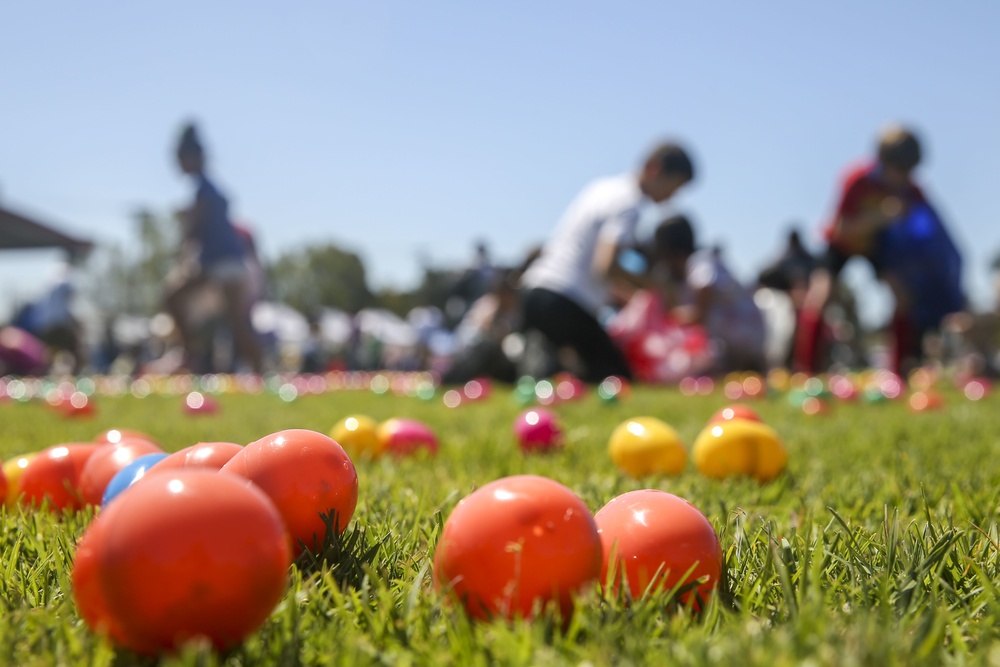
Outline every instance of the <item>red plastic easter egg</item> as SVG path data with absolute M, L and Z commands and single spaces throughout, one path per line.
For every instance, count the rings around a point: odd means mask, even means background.
M 117 444 L 124 439 L 136 440 L 137 439 L 146 441 L 158 445 L 160 444 L 152 437 L 141 431 L 130 429 L 110 429 L 100 433 L 94 438 L 93 442 L 99 444 Z
M 78 483 L 78 488 L 85 504 L 100 505 L 107 485 L 117 473 L 136 459 L 147 454 L 163 452 L 160 447 L 145 440 L 124 438 L 117 444 L 102 446 L 91 455 L 82 469 Z
M 462 396 L 463 400 L 474 401 L 485 400 L 492 394 L 492 383 L 488 378 L 480 377 L 468 381 L 462 388 Z
M 128 501 L 112 504 L 107 515 L 99 516 L 94 525 L 94 535 L 85 536 L 92 554 L 84 560 L 84 572 L 74 572 L 75 596 L 85 619 L 131 650 L 147 655 L 176 649 L 191 639 L 206 638 L 220 651 L 235 646 L 262 624 L 282 597 L 291 560 L 287 534 L 278 511 L 262 491 L 231 476 L 196 470 L 184 470 L 149 478 L 128 491 Z
M 718 536 L 706 517 L 688 501 L 675 495 L 657 490 L 637 490 L 614 498 L 594 516 L 601 540 L 603 552 L 602 582 L 609 581 L 608 572 L 613 572 L 612 582 L 616 590 L 622 585 L 622 572 L 631 596 L 638 597 L 648 590 L 682 590 L 680 600 L 699 609 L 707 602 L 720 582 L 722 570 L 722 553 Z
M 81 392 L 76 391 L 51 403 L 52 406 L 66 417 L 73 418 L 91 417 L 95 414 L 96 410 L 94 399 Z
M 936 392 L 931 390 L 913 392 L 910 396 L 908 400 L 909 407 L 912 412 L 920 412 L 936 410 L 944 406 L 944 399 Z
M 78 543 L 71 574 L 72 580 L 73 597 L 80 615 L 91 629 L 99 635 L 106 636 L 117 644 L 123 644 L 126 640 L 126 636 L 120 625 L 111 615 L 101 579 L 101 571 L 107 538 L 113 524 L 113 518 L 122 505 L 118 503 L 110 506 L 99 514 L 82 535 Z
M 326 525 L 320 514 L 336 515 L 336 526 L 341 533 L 347 528 L 356 507 L 358 495 L 358 479 L 355 467 L 342 447 L 326 435 L 309 430 L 293 429 L 271 434 L 246 446 L 222 467 L 221 471 L 243 477 L 259 487 L 274 502 L 285 522 L 291 537 L 295 557 L 303 550 L 300 541 L 307 549 L 314 550 L 321 546 L 326 532 Z
M 210 415 L 218 412 L 219 406 L 215 399 L 200 392 L 194 391 L 186 395 L 184 400 L 183 407 L 186 414 L 193 415 Z
M 190 446 L 175 452 L 149 469 L 147 475 L 185 468 L 198 468 L 212 470 L 219 470 L 238 453 L 244 448 L 239 444 L 227 442 L 205 442 Z
M 586 384 L 580 379 L 571 373 L 563 372 L 555 375 L 552 379 L 555 396 L 558 401 L 571 401 L 581 399 L 586 393 L 587 389 Z
M 762 420 L 755 410 L 743 404 L 734 404 L 725 407 L 716 412 L 709 420 L 707 424 L 712 424 L 723 421 L 727 421 L 735 419 L 746 419 L 758 422 L 762 422 Z
M 39 506 L 47 499 L 52 509 L 65 510 L 81 509 L 85 503 L 78 487 L 82 471 L 89 458 L 103 446 L 90 443 L 72 443 L 54 446 L 44 450 L 29 463 L 21 476 L 21 492 L 26 503 Z
M 434 555 L 434 579 L 436 587 L 450 592 L 472 617 L 482 619 L 498 616 L 508 618 L 533 616 L 537 605 L 556 604 L 565 620 L 572 612 L 574 595 L 597 578 L 601 565 L 601 544 L 592 515 L 584 503 L 568 488 L 553 480 L 537 476 L 523 475 L 499 479 L 480 488 L 461 500 L 446 521 Z

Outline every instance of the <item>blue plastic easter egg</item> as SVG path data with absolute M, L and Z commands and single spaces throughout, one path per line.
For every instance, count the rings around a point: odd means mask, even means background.
M 107 485 L 101 504 L 105 506 L 118 495 L 144 476 L 147 470 L 160 461 L 167 457 L 169 453 L 151 453 L 140 457 L 136 459 L 117 473 Z

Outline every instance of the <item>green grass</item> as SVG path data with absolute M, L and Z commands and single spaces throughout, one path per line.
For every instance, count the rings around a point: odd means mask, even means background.
M 639 388 L 625 403 L 603 404 L 594 395 L 556 408 L 569 439 L 564 452 L 549 456 L 522 456 L 515 448 L 510 425 L 519 410 L 503 387 L 490 400 L 451 410 L 439 402 L 347 391 L 283 402 L 273 395 L 223 395 L 218 415 L 189 418 L 181 412 L 181 397 L 99 398 L 97 416 L 88 420 L 65 420 L 40 403 L 0 403 L 0 454 L 1 458 L 63 442 L 89 439 L 108 427 L 144 429 L 171 451 L 198 441 L 225 440 L 244 443 L 285 427 L 325 431 L 346 414 L 363 413 L 379 419 L 402 415 L 426 421 L 443 442 L 439 457 L 359 462 L 360 502 L 337 561 L 324 567 L 312 563 L 291 571 L 287 594 L 263 627 L 230 655 L 217 655 L 199 645 L 162 660 L 163 664 L 444 665 L 785 665 L 1000 664 L 1000 462 L 1000 420 L 995 397 L 974 404 L 949 393 L 945 410 L 913 415 L 901 404 L 837 404 L 830 415 L 809 418 L 778 397 L 753 404 L 783 437 L 791 453 L 788 472 L 764 487 L 749 481 L 716 482 L 703 478 L 690 466 L 680 477 L 631 480 L 612 468 L 605 449 L 612 429 L 628 416 L 653 415 L 670 422 L 690 445 L 723 396 L 687 398 L 672 390 Z M 618 494 L 637 488 L 660 488 L 686 497 L 705 512 L 721 536 L 731 594 L 716 596 L 701 617 L 671 611 L 663 596 L 627 605 L 589 593 L 565 630 L 557 621 L 471 623 L 432 589 L 430 563 L 443 520 L 462 496 L 497 477 L 522 473 L 548 475 L 575 490 L 594 511 Z M 68 582 L 76 539 L 92 518 L 88 512 L 64 518 L 20 509 L 0 514 L 0 665 L 83 665 L 157 664 L 117 651 L 89 632 L 75 610 Z

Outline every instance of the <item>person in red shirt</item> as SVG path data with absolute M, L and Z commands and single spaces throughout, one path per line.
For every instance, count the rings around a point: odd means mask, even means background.
M 918 356 L 919 343 L 916 331 L 908 314 L 911 304 L 911 297 L 901 280 L 883 268 L 879 250 L 879 239 L 883 231 L 906 215 L 912 206 L 926 203 L 922 192 L 912 179 L 912 173 L 921 160 L 921 145 L 913 132 L 901 126 L 891 126 L 880 134 L 876 159 L 850 168 L 842 179 L 838 204 L 833 216 L 823 230 L 828 246 L 810 277 L 809 286 L 800 315 L 794 350 L 794 363 L 796 370 L 813 374 L 821 371 L 822 312 L 830 302 L 835 282 L 847 262 L 855 256 L 863 257 L 871 264 L 878 278 L 889 286 L 895 299 L 892 329 L 895 344 L 893 359 L 894 371 L 900 372 L 908 359 Z

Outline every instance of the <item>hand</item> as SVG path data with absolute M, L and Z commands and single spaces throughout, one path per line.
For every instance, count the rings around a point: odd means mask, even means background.
M 880 207 L 880 211 L 886 222 L 891 222 L 903 214 L 905 208 L 901 199 L 894 196 L 888 196 L 882 200 Z

